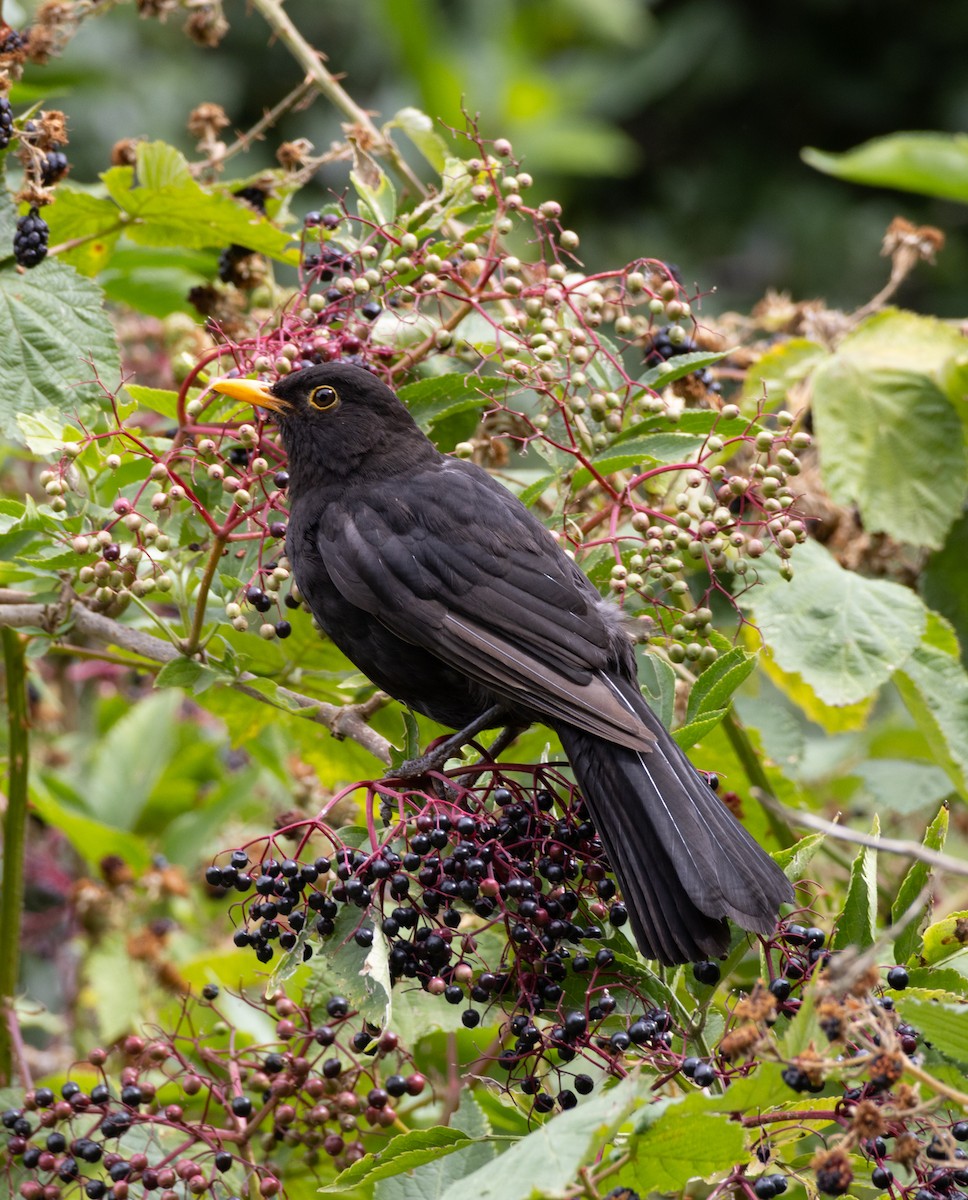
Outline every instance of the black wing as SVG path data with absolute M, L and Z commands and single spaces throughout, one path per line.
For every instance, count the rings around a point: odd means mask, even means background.
M 633 749 L 647 749 L 655 739 L 637 716 L 621 703 L 603 675 L 610 671 L 631 672 L 630 646 L 614 614 L 552 536 L 509 492 L 480 469 L 455 459 L 442 459 L 408 475 L 384 477 L 348 491 L 339 504 L 321 513 L 317 545 L 331 578 L 346 599 L 377 617 L 396 635 L 431 652 L 512 703 L 552 721 L 563 721 Z

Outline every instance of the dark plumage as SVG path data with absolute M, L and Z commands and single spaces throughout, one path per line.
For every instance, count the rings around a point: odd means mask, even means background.
M 459 730 L 500 702 L 510 723 L 544 722 L 559 735 L 619 882 L 642 954 L 670 964 L 720 955 L 728 945 L 727 916 L 748 930 L 770 931 L 780 904 L 794 898 L 789 882 L 702 779 L 644 701 L 637 681 L 634 654 L 617 609 L 607 603 L 536 518 L 506 489 L 474 465 L 438 453 L 390 389 L 361 367 L 333 363 L 303 369 L 269 386 L 237 379 L 219 381 L 217 390 L 274 410 L 289 459 L 291 509 L 286 547 L 298 586 L 324 631 L 375 684 L 418 711 Z

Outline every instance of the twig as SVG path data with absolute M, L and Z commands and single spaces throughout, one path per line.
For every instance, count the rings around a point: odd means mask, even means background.
M 91 611 L 80 604 L 74 604 L 68 613 L 58 606 L 39 604 L 0 605 L 0 628 L 37 628 L 53 633 L 69 621 L 77 632 L 99 644 L 116 646 L 140 656 L 149 663 L 166 664 L 184 657 L 176 646 L 159 638 Z M 252 673 L 246 672 L 230 681 L 229 686 L 266 704 L 289 711 L 288 705 L 297 710 L 294 714 L 322 725 L 339 737 L 349 737 L 384 763 L 390 763 L 390 743 L 367 725 L 361 712 L 366 713 L 369 706 L 342 706 L 320 701 L 287 688 L 278 687 L 276 691 L 280 703 L 256 687 L 261 678 Z
M 218 164 L 222 165 L 230 158 L 241 152 L 245 151 L 269 129 L 273 127 L 289 110 L 297 108 L 303 100 L 317 92 L 316 84 L 308 79 L 304 79 L 247 131 L 239 135 L 233 143 L 227 147 L 218 159 Z M 203 162 L 192 164 L 193 174 L 212 167 L 216 164 L 211 158 Z
M 953 874 L 968 877 L 968 862 L 929 849 L 915 842 L 869 835 L 805 812 L 793 810 L 781 804 L 771 796 L 761 793 L 758 797 L 762 804 L 795 825 L 820 831 L 837 840 L 861 845 L 914 860 Z
M 397 173 L 420 195 L 425 194 L 425 189 L 401 156 L 395 145 L 374 124 L 369 113 L 360 107 L 342 87 L 334 75 L 324 67 L 321 55 L 303 36 L 283 9 L 279 0 L 252 0 L 252 7 L 258 11 L 304 72 L 307 78 L 322 95 L 354 125 L 365 132 L 368 143 L 367 148 L 386 155 Z
M 14 1003 L 19 976 L 21 924 L 23 901 L 25 844 L 28 802 L 29 723 L 24 640 L 12 628 L 3 628 L 2 635 L 5 667 L 8 716 L 8 774 L 7 803 L 3 821 L 3 877 L 0 895 L 0 1035 L 0 1082 L 12 1085 Z

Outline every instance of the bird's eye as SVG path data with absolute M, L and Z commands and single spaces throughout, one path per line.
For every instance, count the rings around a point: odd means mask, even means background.
M 311 406 L 320 411 L 326 411 L 334 408 L 340 403 L 340 397 L 333 387 L 326 385 L 314 388 L 309 394 L 308 401 Z

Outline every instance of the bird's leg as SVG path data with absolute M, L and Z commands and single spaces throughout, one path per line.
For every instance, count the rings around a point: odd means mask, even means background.
M 429 771 L 439 770 L 450 757 L 457 753 L 481 731 L 502 724 L 501 718 L 506 715 L 505 705 L 495 704 L 463 729 L 443 741 L 430 752 L 407 761 L 393 771 L 389 778 L 404 780 L 411 780 L 426 775 Z

